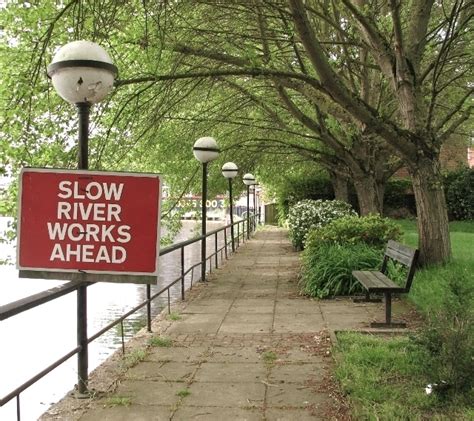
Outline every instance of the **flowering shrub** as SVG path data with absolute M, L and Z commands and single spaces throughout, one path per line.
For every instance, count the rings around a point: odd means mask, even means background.
M 311 200 L 307 199 L 299 202 L 290 208 L 288 217 L 289 235 L 294 247 L 298 249 L 303 249 L 305 245 L 307 235 L 312 228 L 319 228 L 326 225 L 332 221 L 339 218 L 350 215 L 357 215 L 348 203 L 335 200 L 330 201 L 322 200 Z

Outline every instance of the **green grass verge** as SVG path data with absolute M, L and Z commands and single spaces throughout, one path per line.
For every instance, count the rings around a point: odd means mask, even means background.
M 449 420 L 468 420 L 474 413 L 472 408 L 466 407 L 465 403 L 455 402 L 441 404 L 437 397 L 425 394 L 425 388 L 429 380 L 425 377 L 423 369 L 423 362 L 426 357 L 425 350 L 415 345 L 408 337 L 399 337 L 385 338 L 353 333 L 338 333 L 336 376 L 344 391 L 351 401 L 354 419 L 371 420 L 419 420 L 426 419 Z
M 415 304 L 419 311 L 426 315 L 431 312 L 436 311 L 440 306 L 443 298 L 446 294 L 447 282 L 451 276 L 466 279 L 474 288 L 474 221 L 456 221 L 450 223 L 450 234 L 453 256 L 452 262 L 444 266 L 431 266 L 418 271 L 415 276 L 411 290 L 408 298 Z M 397 220 L 404 232 L 403 242 L 411 246 L 417 247 L 418 237 L 416 223 L 414 220 Z
M 425 394 L 425 386 L 433 381 L 432 375 L 426 369 L 430 357 L 424 347 L 407 337 L 381 338 L 358 334 L 339 334 L 338 338 L 336 375 L 352 403 L 355 419 L 366 419 L 413 420 L 424 419 L 447 420 L 474 420 L 474 408 L 467 405 L 465 396 L 451 396 L 449 401 L 441 401 L 439 397 Z M 415 304 L 416 308 L 429 320 L 437 315 L 446 305 L 446 297 L 450 295 L 449 284 L 452 279 L 462 280 L 467 289 L 474 288 L 474 221 L 450 222 L 450 233 L 453 255 L 452 261 L 448 265 L 427 267 L 417 271 L 408 299 Z M 404 232 L 403 242 L 416 248 L 418 240 L 416 221 L 410 220 L 396 221 L 401 225 Z

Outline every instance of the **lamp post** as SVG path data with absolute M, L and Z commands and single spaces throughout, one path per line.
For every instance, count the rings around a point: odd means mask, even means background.
M 238 166 L 232 162 L 228 162 L 223 165 L 222 169 L 222 173 L 224 177 L 228 179 L 229 187 L 229 191 L 230 213 L 231 235 L 232 252 L 235 252 L 234 227 L 233 224 L 233 208 L 232 185 L 232 179 L 235 178 L 238 172 Z
M 262 208 L 261 197 L 262 189 L 260 185 L 258 184 L 256 184 L 255 189 L 258 194 L 256 197 L 256 206 L 258 213 L 258 224 L 262 223 L 261 222 L 261 213 Z
M 87 41 L 75 41 L 62 46 L 55 55 L 52 62 L 47 69 L 47 74 L 57 92 L 63 99 L 77 107 L 79 124 L 78 129 L 78 169 L 88 169 L 88 150 L 89 114 L 92 104 L 99 102 L 111 91 L 118 72 L 109 55 L 100 45 Z M 77 342 L 80 349 L 78 356 L 78 381 L 77 390 L 79 394 L 87 393 L 88 381 L 88 353 L 87 330 L 87 288 L 85 284 L 78 288 L 77 299 Z
M 256 192 L 257 194 L 257 188 L 258 184 L 256 182 L 253 186 L 254 202 L 254 227 L 256 230 L 257 224 L 257 197 Z
M 243 181 L 244 183 L 247 187 L 247 239 L 250 239 L 250 186 L 255 184 L 255 177 L 250 173 L 248 173 L 243 176 Z
M 205 282 L 206 264 L 206 234 L 207 190 L 207 164 L 218 157 L 219 151 L 217 144 L 214 138 L 210 137 L 202 137 L 196 141 L 193 147 L 193 153 L 196 159 L 202 163 L 202 224 L 201 259 L 202 262 L 201 267 L 201 281 Z

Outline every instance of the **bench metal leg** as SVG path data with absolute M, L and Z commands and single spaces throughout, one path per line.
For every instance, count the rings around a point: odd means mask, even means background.
M 399 327 L 404 328 L 406 327 L 406 323 L 400 322 L 393 322 L 391 318 L 391 309 L 392 307 L 391 292 L 386 292 L 384 293 L 385 297 L 385 316 L 386 320 L 384 323 L 378 322 L 373 322 L 371 323 L 371 327 Z

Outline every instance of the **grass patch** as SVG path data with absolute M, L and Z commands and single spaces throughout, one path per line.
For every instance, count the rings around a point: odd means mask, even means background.
M 462 403 L 454 401 L 447 405 L 440 402 L 437 396 L 425 394 L 425 388 L 430 380 L 424 374 L 423 363 L 427 356 L 425 349 L 418 346 L 407 337 L 397 337 L 385 338 L 353 333 L 339 333 L 338 338 L 337 352 L 338 358 L 338 365 L 336 369 L 336 376 L 345 392 L 351 401 L 353 408 L 353 415 L 355 419 L 415 420 L 420 419 L 468 419 L 469 414 L 472 409 Z
M 450 277 L 463 278 L 467 282 L 474 287 L 474 221 L 454 221 L 449 224 L 453 258 L 451 262 L 443 266 L 433 266 L 424 268 L 416 272 L 410 293 L 409 298 L 417 307 L 419 311 L 426 315 L 440 308 L 443 297 L 447 295 L 448 282 Z M 413 247 L 417 247 L 418 241 L 418 236 L 416 222 L 415 220 L 397 220 L 396 222 L 401 225 L 404 232 L 403 242 Z
M 191 393 L 189 389 L 187 388 L 183 389 L 182 389 L 177 392 L 176 395 L 182 398 L 184 398 L 190 395 Z
M 115 397 L 110 397 L 107 401 L 107 405 L 110 407 L 114 407 L 119 406 L 126 407 L 130 406 L 132 402 L 131 399 L 132 398 L 120 396 L 113 396 Z
M 149 345 L 155 347 L 170 347 L 173 345 L 173 341 L 169 338 L 158 336 L 160 337 L 152 337 L 149 341 Z
M 145 350 L 141 349 L 137 349 L 125 355 L 123 359 L 123 366 L 127 369 L 133 367 L 140 362 L 144 360 L 147 354 Z
M 167 317 L 168 319 L 173 321 L 177 321 L 182 319 L 182 316 L 179 314 L 175 312 L 171 312 Z
M 263 353 L 262 354 L 262 358 L 265 363 L 270 365 L 274 363 L 277 359 L 278 358 L 277 354 L 273 351 L 267 351 Z

